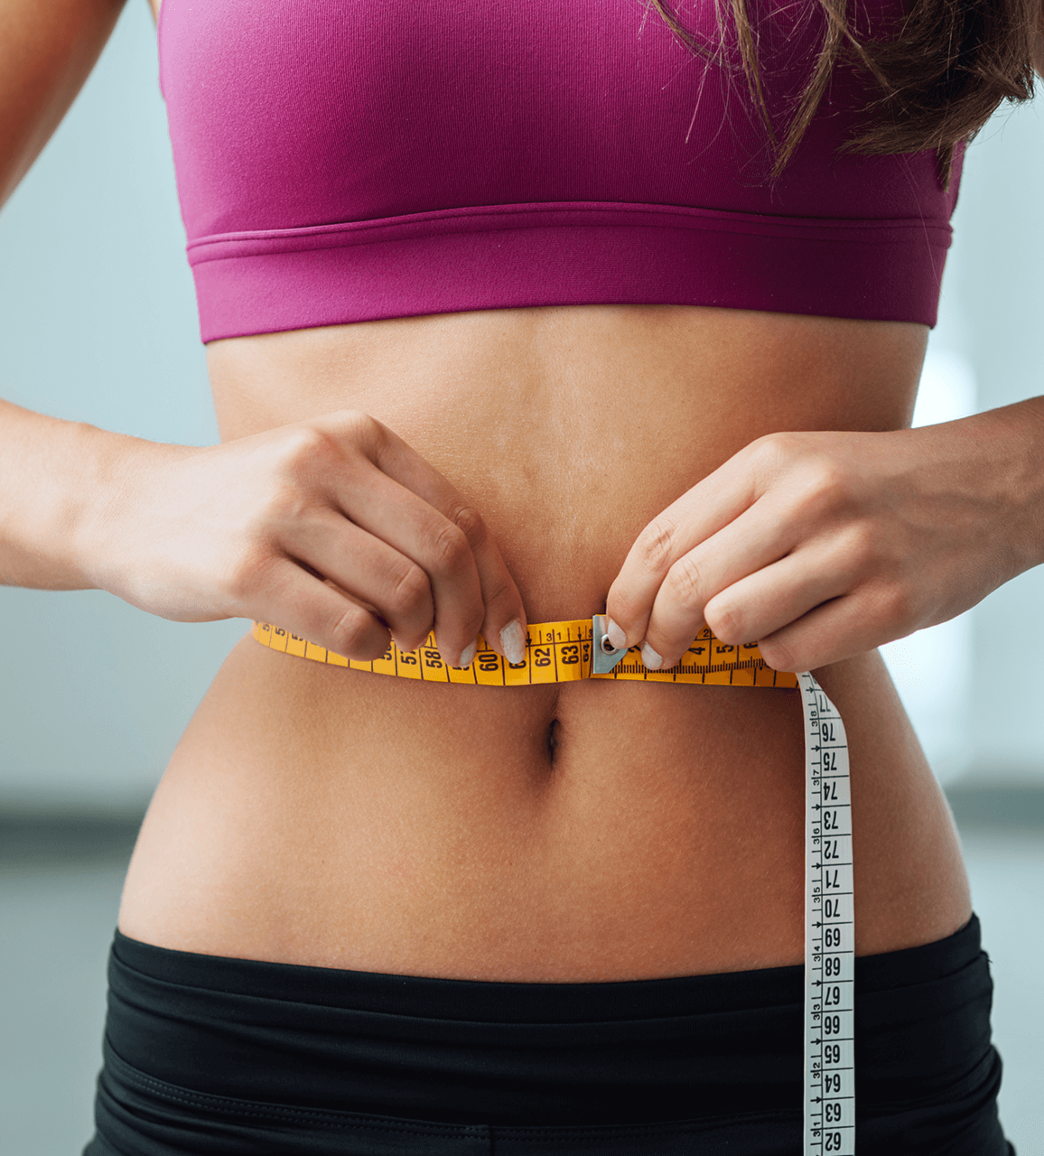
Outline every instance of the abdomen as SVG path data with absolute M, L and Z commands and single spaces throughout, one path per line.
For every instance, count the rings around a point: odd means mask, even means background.
M 610 682 L 509 689 L 423 684 L 322 665 L 268 651 L 246 637 L 229 656 L 176 751 L 149 811 L 129 873 L 119 925 L 127 935 L 163 946 L 215 954 L 404 974 L 528 981 L 636 979 L 792 964 L 802 960 L 803 753 L 797 692 Z M 522 593 L 531 623 L 581 617 L 599 610 L 632 541 L 650 519 L 744 444 L 774 429 L 890 429 L 907 421 L 924 343 L 921 327 L 668 307 L 576 307 L 416 318 L 218 343 L 209 350 L 218 412 L 226 439 L 340 408 L 359 407 L 386 423 L 448 477 L 484 516 Z M 849 728 L 853 770 L 858 952 L 886 951 L 939 938 L 959 928 L 970 912 L 957 841 L 944 803 L 876 654 L 819 672 Z

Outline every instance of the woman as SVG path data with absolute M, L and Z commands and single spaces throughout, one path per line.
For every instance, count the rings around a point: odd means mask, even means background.
M 43 589 L 101 588 L 168 619 L 263 619 L 357 661 L 417 648 L 432 627 L 444 662 L 467 668 L 480 638 L 517 663 L 528 625 L 607 612 L 614 642 L 638 647 L 649 670 L 670 668 L 705 622 L 727 643 L 756 639 L 771 667 L 814 671 L 844 717 L 851 753 L 856 885 L 858 1144 L 859 1152 L 1005 1153 L 995 1105 L 1000 1065 L 988 1039 L 989 983 L 952 821 L 874 648 L 960 612 L 1041 558 L 1041 399 L 936 428 L 908 430 L 960 172 L 952 151 L 1005 96 L 1026 95 L 1037 13 L 925 11 L 894 49 L 844 56 L 843 24 L 814 6 L 721 18 L 683 5 L 673 14 L 630 3 L 438 5 L 163 1 L 160 67 L 223 445 L 202 449 L 148 443 L 4 406 L 0 414 L 0 579 Z M 800 707 L 794 692 L 597 681 L 503 689 L 422 683 L 293 659 L 245 638 L 230 654 L 173 755 L 144 823 L 127 879 L 111 968 L 110 1014 L 91 1156 L 217 1152 L 794 1152 L 800 1143 L 803 764 Z M 78 88 L 117 17 L 118 3 L 10 0 L 2 75 L 6 189 L 24 172 Z M 856 11 L 856 40 L 882 39 L 898 9 Z M 879 94 L 873 156 L 845 151 Z M 959 45 L 935 73 L 927 45 Z

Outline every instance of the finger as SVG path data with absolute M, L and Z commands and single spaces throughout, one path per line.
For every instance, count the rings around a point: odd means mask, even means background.
M 485 608 L 485 615 L 481 629 L 483 637 L 496 651 L 513 663 L 521 663 L 525 657 L 527 617 L 520 593 L 506 566 L 493 538 L 482 520 L 475 514 L 476 521 L 464 519 L 463 526 L 476 560 Z
M 515 622 L 512 633 L 520 646 L 527 622 L 521 595 L 480 515 L 441 474 L 392 431 L 376 422 L 379 429 L 370 446 L 370 460 L 377 470 L 377 481 L 371 492 L 361 489 L 351 494 L 349 515 L 356 523 L 400 549 L 425 569 L 432 581 L 435 605 L 435 632 L 441 650 L 444 639 L 449 650 L 460 643 L 455 655 L 472 641 L 480 628 L 488 644 L 506 657 L 502 633 Z M 471 590 L 463 595 L 453 575 L 465 565 L 459 540 L 453 532 L 462 535 L 478 584 L 478 609 Z M 399 501 L 412 520 L 402 529 L 410 531 L 410 544 L 396 540 Z M 442 516 L 444 523 L 428 522 L 404 494 L 412 495 Z M 401 489 L 381 485 L 380 476 Z M 467 630 L 460 627 L 463 620 L 468 622 Z
M 736 584 L 787 556 L 796 543 L 797 532 L 782 516 L 781 501 L 762 498 L 733 521 L 689 551 L 670 568 L 656 594 L 646 627 L 645 642 L 667 668 L 678 660 L 707 620 L 707 605 L 723 591 L 736 588 Z M 747 642 L 756 635 L 743 635 L 737 642 Z M 723 641 L 732 642 L 731 638 L 719 635 Z
M 767 637 L 758 639 L 759 649 L 767 664 L 775 670 L 797 672 L 814 670 L 873 649 L 892 639 L 882 628 L 875 604 L 878 600 L 872 591 L 861 590 L 824 603 Z M 893 632 L 892 637 L 902 636 Z
M 755 502 L 757 495 L 754 475 L 743 463 L 742 455 L 736 455 L 670 505 L 646 526 L 633 545 L 607 596 L 607 615 L 625 632 L 627 645 L 634 645 L 645 639 L 657 594 L 671 567 L 695 547 L 733 521 Z
M 362 661 L 371 661 L 381 656 L 388 648 L 389 634 L 387 627 L 371 612 L 309 573 L 288 556 L 274 562 L 266 579 L 263 596 L 243 612 L 244 616 L 275 622 L 301 637 L 346 658 Z
M 434 628 L 437 644 L 445 661 L 455 666 L 462 651 L 475 640 L 486 614 L 476 560 L 465 532 L 424 499 L 365 460 L 347 481 L 332 488 L 345 526 L 352 523 L 420 568 L 431 593 L 433 613 L 427 625 Z M 346 530 L 336 536 L 342 544 Z M 364 595 L 372 601 L 370 590 Z
M 308 517 L 296 520 L 283 535 L 282 545 L 293 557 L 309 565 L 355 600 L 373 610 L 388 626 L 400 649 L 411 651 L 422 643 L 431 629 L 434 617 L 434 605 L 431 584 L 425 571 L 407 555 L 352 523 L 340 513 L 329 508 L 320 508 Z M 456 664 L 459 650 L 448 656 L 448 661 Z
M 736 645 L 772 635 L 806 615 L 819 606 L 849 593 L 852 589 L 851 576 L 825 563 L 822 552 L 805 548 L 727 587 L 705 605 L 705 619 L 712 632 L 723 641 Z

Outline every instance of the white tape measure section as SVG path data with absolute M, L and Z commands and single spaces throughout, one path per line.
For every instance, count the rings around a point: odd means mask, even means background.
M 854 1015 L 854 924 L 851 807 L 847 740 L 840 714 L 810 672 L 798 675 L 804 710 L 806 758 L 805 955 L 805 1055 L 804 1156 L 852 1156 L 855 1148 Z

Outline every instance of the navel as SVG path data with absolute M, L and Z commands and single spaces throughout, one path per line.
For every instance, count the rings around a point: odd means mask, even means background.
M 558 738 L 557 733 L 559 724 L 557 719 L 552 719 L 549 723 L 546 731 L 545 740 L 549 761 L 553 764 L 555 751 L 558 745 Z

